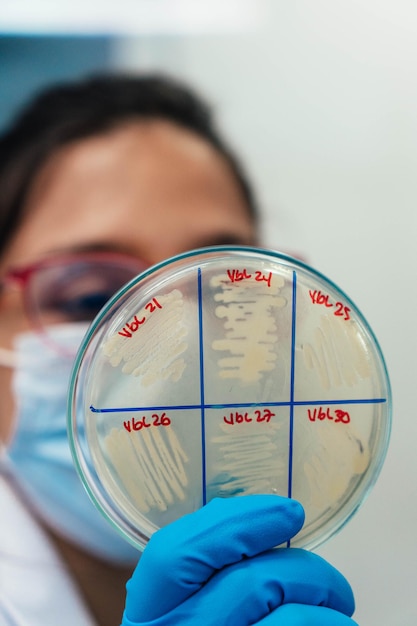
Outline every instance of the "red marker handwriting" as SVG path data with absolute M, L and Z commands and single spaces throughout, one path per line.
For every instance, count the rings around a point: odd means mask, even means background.
M 139 318 L 137 314 L 125 325 L 121 331 L 118 331 L 118 334 L 124 337 L 131 338 L 134 333 L 144 324 L 148 316 L 148 313 Z M 154 312 L 158 309 L 162 309 L 162 306 L 155 297 L 150 302 L 146 304 L 144 308 L 150 314 Z
M 246 269 L 241 270 L 235 269 L 227 270 L 227 274 L 230 281 L 233 283 L 239 282 L 253 277 L 253 274 L 248 273 Z M 259 271 L 255 271 L 254 278 L 256 282 L 266 282 L 269 288 L 271 286 L 272 272 L 266 273 Z
M 164 426 L 168 426 L 171 424 L 171 420 L 165 412 L 161 414 L 153 413 L 150 419 L 145 416 L 143 416 L 138 419 L 133 417 L 128 420 L 123 422 L 124 429 L 130 432 L 139 431 L 145 428 Z
M 252 415 L 247 412 L 241 413 L 237 411 L 232 412 L 227 416 L 223 416 L 223 421 L 227 424 L 232 425 L 244 423 L 257 422 L 268 422 L 276 415 L 273 413 L 267 408 L 266 408 L 262 410 L 255 410 Z
M 308 416 L 309 420 L 313 422 L 318 421 L 322 421 L 326 420 L 334 421 L 334 423 L 342 423 L 346 424 L 350 423 L 350 417 L 349 413 L 340 409 L 335 409 L 332 414 L 330 407 L 324 408 L 322 406 L 312 409 L 308 409 Z
M 320 290 L 309 290 L 309 293 L 312 303 L 325 306 L 327 308 L 334 308 L 334 315 L 342 317 L 346 321 L 350 319 L 350 308 L 346 306 L 340 301 L 333 303 L 330 298 L 329 294 L 325 294 Z

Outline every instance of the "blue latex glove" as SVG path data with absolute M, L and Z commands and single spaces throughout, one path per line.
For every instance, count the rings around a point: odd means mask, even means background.
M 127 597 L 122 626 L 245 626 L 255 624 L 266 626 L 354 626 L 355 622 L 348 617 L 354 613 L 354 601 L 352 591 L 346 579 L 322 558 L 308 551 L 292 548 L 273 548 L 288 541 L 300 530 L 304 522 L 304 511 L 298 502 L 275 495 L 256 495 L 225 499 L 215 499 L 203 508 L 172 523 L 153 535 L 127 585 Z

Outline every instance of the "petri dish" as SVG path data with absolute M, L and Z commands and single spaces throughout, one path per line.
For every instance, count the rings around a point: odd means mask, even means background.
M 341 529 L 362 503 L 378 477 L 386 454 L 391 426 L 391 398 L 389 378 L 381 350 L 371 328 L 351 299 L 327 278 L 301 261 L 275 251 L 239 246 L 222 246 L 195 250 L 173 257 L 143 272 L 125 286 L 107 303 L 89 328 L 77 356 L 70 383 L 68 421 L 70 444 L 77 470 L 93 502 L 112 525 L 129 541 L 142 550 L 153 533 L 159 528 L 201 507 L 215 497 L 235 497 L 256 493 L 271 493 L 295 498 L 303 504 L 307 516 L 304 526 L 291 545 L 313 549 Z

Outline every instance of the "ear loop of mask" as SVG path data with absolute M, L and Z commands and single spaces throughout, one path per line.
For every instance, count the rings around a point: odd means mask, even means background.
M 0 347 L 0 366 L 12 368 L 16 368 L 18 364 L 18 359 L 17 355 L 15 351 Z
M 37 361 L 36 357 L 31 358 L 27 356 L 22 357 L 15 350 L 6 348 L 0 346 L 0 367 L 7 367 L 15 370 L 19 366 L 29 366 L 36 365 Z M 59 357 L 66 359 L 75 359 L 78 347 L 81 342 L 81 338 L 80 338 L 76 349 L 73 348 L 69 349 L 65 344 L 61 345 L 50 338 L 48 334 L 41 332 L 36 333 L 41 336 L 46 350 L 55 352 L 54 353 Z M 72 323 L 64 324 L 62 328 L 68 328 L 74 325 L 81 327 L 83 327 L 83 333 L 86 334 L 89 324 L 84 322 L 79 322 L 77 323 Z M 27 331 L 27 333 L 32 333 L 35 331 Z
M 16 369 L 20 363 L 20 365 L 30 365 L 36 363 L 36 359 L 32 359 L 26 358 L 22 360 L 22 358 L 18 356 L 16 351 L 6 348 L 0 347 L 0 367 L 6 367 L 12 369 Z

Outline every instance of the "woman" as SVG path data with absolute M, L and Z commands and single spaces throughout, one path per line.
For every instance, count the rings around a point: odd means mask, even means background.
M 122 619 L 126 583 L 140 555 L 111 529 L 89 501 L 76 476 L 66 442 L 65 421 L 66 390 L 73 357 L 89 321 L 119 287 L 145 267 L 188 249 L 217 244 L 257 244 L 258 216 L 254 198 L 238 160 L 220 139 L 207 106 L 185 87 L 163 77 L 97 77 L 80 83 L 58 86 L 40 95 L 20 116 L 0 141 L 0 279 L 0 372 L 1 510 L 7 511 L 1 523 L 3 579 L 7 581 L 1 601 L 0 616 L 6 624 L 115 625 Z M 325 562 L 304 551 L 270 549 L 289 539 L 303 526 L 303 511 L 297 503 L 273 495 L 215 502 L 155 534 L 129 582 L 123 624 L 256 624 L 265 616 L 268 624 L 352 624 L 353 598 L 347 582 Z M 231 599 L 230 590 L 246 571 L 255 594 L 245 593 Z M 271 577 L 277 589 L 269 593 Z

